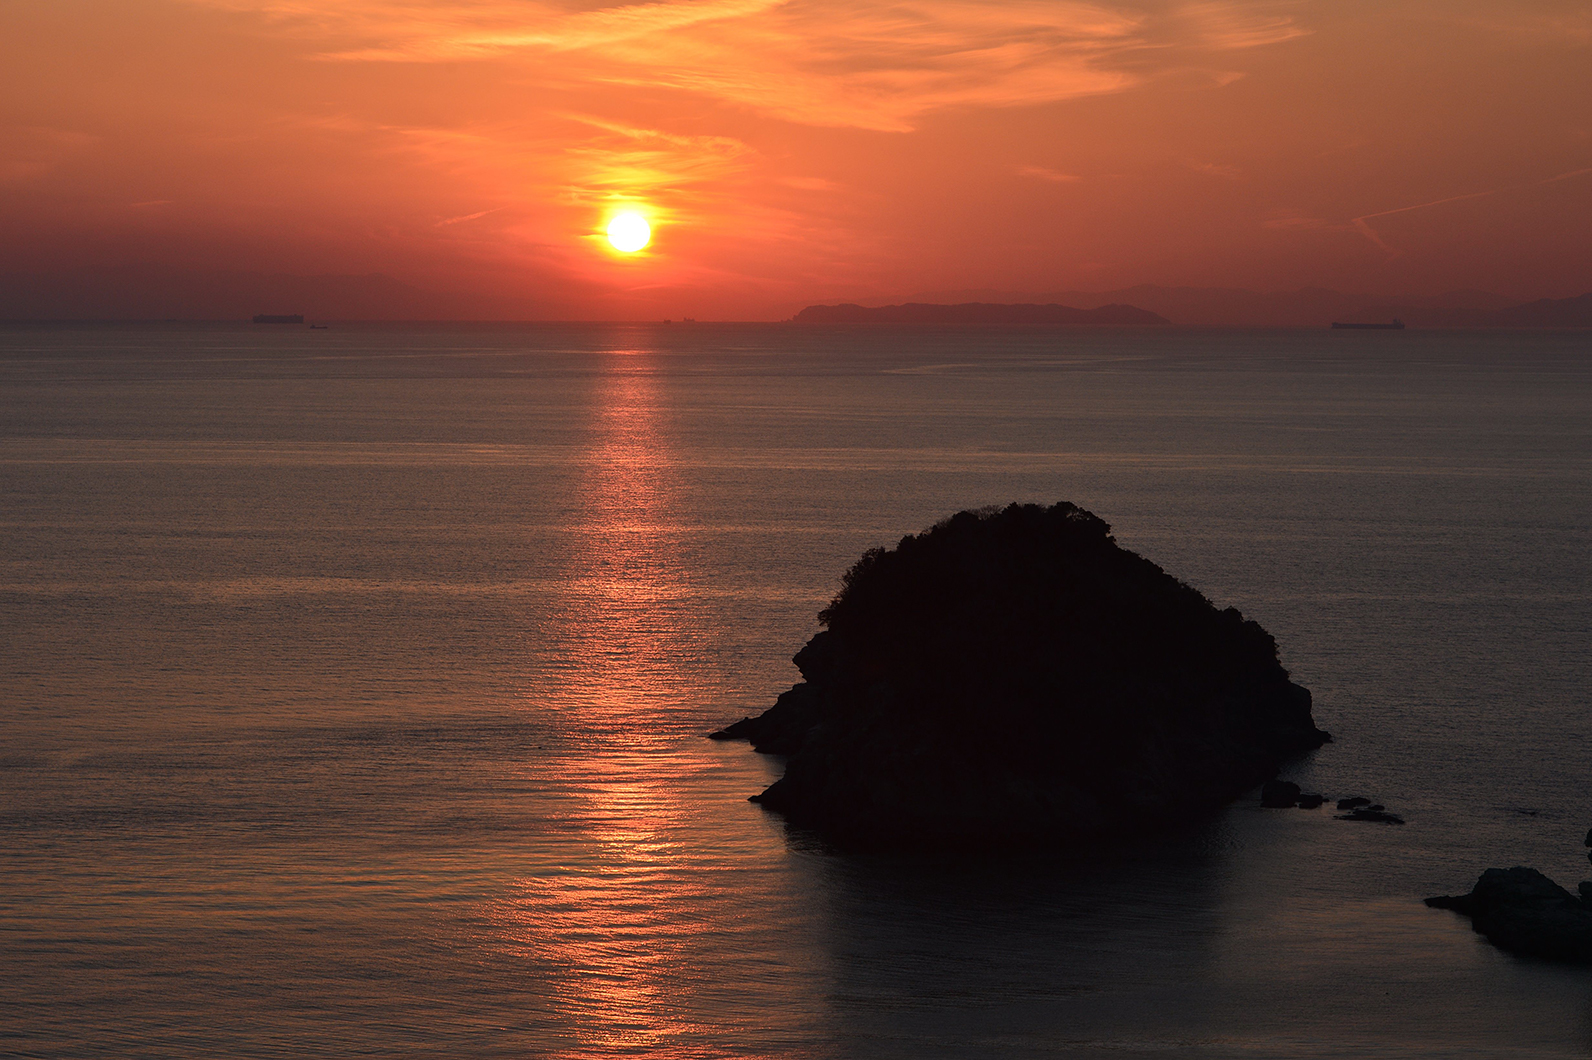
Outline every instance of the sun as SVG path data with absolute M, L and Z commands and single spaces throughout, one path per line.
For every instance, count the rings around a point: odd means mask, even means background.
M 610 220 L 606 230 L 609 241 L 615 249 L 627 253 L 633 253 L 646 247 L 650 241 L 651 229 L 645 218 L 637 212 L 627 211 L 618 214 Z

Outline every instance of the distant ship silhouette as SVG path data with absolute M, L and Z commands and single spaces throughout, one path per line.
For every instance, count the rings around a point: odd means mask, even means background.
M 1384 330 L 1401 330 L 1405 328 L 1405 324 L 1400 320 L 1396 318 L 1390 323 L 1333 322 L 1330 328 L 1339 329 Z

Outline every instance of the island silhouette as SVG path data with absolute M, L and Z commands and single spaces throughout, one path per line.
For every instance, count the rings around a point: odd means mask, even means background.
M 855 304 L 810 305 L 794 315 L 793 322 L 800 324 L 860 324 L 1001 325 L 1118 327 L 1125 326 L 1170 326 L 1171 321 L 1157 314 L 1131 305 L 1113 304 L 1091 309 L 1080 309 L 1058 304 L 1003 304 L 973 302 L 950 305 L 911 303 L 870 308 Z
M 1451 910 L 1471 919 L 1473 929 L 1501 949 L 1523 956 L 1580 964 L 1592 964 L 1592 881 L 1581 881 L 1575 896 L 1533 867 L 1516 866 L 1509 868 L 1490 868 L 1484 871 L 1471 891 L 1463 895 L 1441 895 L 1424 899 L 1427 906 Z M 1592 829 L 1583 841 L 1592 859 Z
M 1536 869 L 1518 866 L 1510 868 L 1487 868 L 1469 894 L 1428 897 L 1424 903 L 1430 907 L 1448 909 L 1472 919 L 1472 928 L 1499 948 L 1523 956 L 1580 964 L 1592 963 L 1592 881 L 1582 881 L 1579 895 L 1573 895 Z
M 768 710 L 712 734 L 717 739 L 746 738 L 758 752 L 787 756 L 785 775 L 753 800 L 842 847 L 922 849 L 1080 844 L 1147 834 L 1207 815 L 1276 774 L 1284 760 L 1315 748 L 1331 738 L 1313 723 L 1310 692 L 1289 680 L 1271 635 L 1232 607 L 1221 611 L 1196 590 L 1116 543 L 1106 522 L 1077 505 L 1066 502 L 961 512 L 890 549 L 871 549 L 845 574 L 841 591 L 819 615 L 823 628 L 794 656 L 803 678 Z
M 1389 321 L 1396 318 L 1415 328 L 1592 328 L 1592 294 L 1520 303 L 1514 298 L 1482 291 L 1462 290 L 1424 298 L 1389 298 L 1317 288 L 1271 292 L 1219 288 L 1165 287 L 1148 284 L 1102 292 L 1060 291 L 1033 295 L 1032 300 L 1011 304 L 994 301 L 1000 292 L 950 292 L 934 300 L 870 308 L 852 304 L 809 306 L 794 316 L 793 323 L 853 324 L 858 323 L 1089 326 L 1270 327 L 1324 327 L 1335 321 Z M 956 295 L 982 297 L 949 304 Z

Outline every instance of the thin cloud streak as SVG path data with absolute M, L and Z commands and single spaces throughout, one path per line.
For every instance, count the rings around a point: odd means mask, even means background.
M 1510 38 L 1533 46 L 1563 49 L 1585 48 L 1592 44 L 1592 12 L 1582 0 L 1537 0 L 1533 3 L 1500 4 L 1492 0 L 1426 0 L 1417 10 L 1418 16 L 1433 22 L 1460 26 L 1496 37 Z
M 1192 36 L 1207 47 L 1217 50 L 1236 50 L 1272 45 L 1305 36 L 1309 33 L 1290 13 L 1300 5 L 1296 3 L 1260 4 L 1238 0 L 1186 4 L 1180 11 L 1181 21 L 1192 30 Z
M 504 207 L 491 208 L 473 213 L 445 219 L 436 222 L 437 227 L 449 226 L 476 220 L 501 211 Z
M 1062 0 L 1019 0 L 998 4 L 953 0 L 913 0 L 887 5 L 851 0 L 667 0 L 572 12 L 547 4 L 354 1 L 330 12 L 307 0 L 189 0 L 196 3 L 263 15 L 282 32 L 307 38 L 348 42 L 316 53 L 325 62 L 430 62 L 478 59 L 524 63 L 524 77 L 562 87 L 621 85 L 690 93 L 799 124 L 909 132 L 924 115 L 937 110 L 1034 104 L 1125 90 L 1186 59 L 1188 53 L 1247 49 L 1293 39 L 1307 32 L 1291 14 L 1293 4 L 1266 1 L 1140 5 Z
M 1395 257 L 1401 252 L 1388 244 L 1368 222 L 1374 219 L 1417 211 L 1453 203 L 1489 197 L 1500 194 L 1540 187 L 1592 174 L 1592 167 L 1564 172 L 1541 180 L 1509 185 L 1477 192 L 1463 194 L 1359 216 L 1351 219 L 1350 225 L 1391 257 Z
M 1056 183 L 1069 183 L 1081 181 L 1080 176 L 1034 165 L 1024 165 L 1016 168 L 1015 172 L 1021 176 Z
M 566 146 L 562 154 L 564 191 L 568 200 L 593 204 L 648 200 L 656 218 L 689 211 L 698 198 L 689 191 L 693 186 L 724 181 L 746 170 L 756 152 L 732 137 L 705 135 L 691 136 L 631 126 L 588 115 L 570 115 L 569 120 L 596 130 L 598 134 Z

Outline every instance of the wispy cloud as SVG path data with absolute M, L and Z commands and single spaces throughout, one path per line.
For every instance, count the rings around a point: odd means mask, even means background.
M 1300 3 L 1256 3 L 1251 0 L 1212 0 L 1188 4 L 1175 9 L 1176 23 L 1189 40 L 1217 50 L 1228 50 L 1267 46 L 1298 38 L 1308 33 L 1295 16 Z
M 1030 165 L 1024 165 L 1016 168 L 1016 173 L 1021 176 L 1057 183 L 1063 183 L 1076 182 L 1082 180 L 1079 176 L 1043 167 Z
M 482 218 L 501 211 L 504 207 L 497 207 L 464 215 L 447 218 L 436 222 L 436 227 L 444 227 L 464 223 Z
M 1291 39 L 1306 32 L 1283 0 L 1131 4 L 1077 0 L 899 0 L 893 4 L 852 0 L 660 0 L 587 10 L 503 0 L 351 0 L 335 6 L 312 0 L 189 0 L 265 16 L 278 30 L 325 42 L 317 51 L 324 60 L 420 62 L 523 58 L 526 75 L 550 84 L 625 85 L 691 93 L 801 124 L 903 131 L 934 110 L 1038 103 L 1122 90 L 1154 75 L 1155 56 L 1252 48 Z
M 796 175 L 784 177 L 779 180 L 782 185 L 804 191 L 827 192 L 838 190 L 842 186 L 833 181 L 822 178 Z
M 637 197 L 650 199 L 656 208 L 663 208 L 671 192 L 679 193 L 691 186 L 721 180 L 745 169 L 755 153 L 745 143 L 731 137 L 708 135 L 683 135 L 657 129 L 633 126 L 592 116 L 578 115 L 569 118 L 588 127 L 593 133 L 567 146 L 563 152 L 567 195 L 574 200 L 615 200 Z
M 1490 36 L 1508 38 L 1534 45 L 1561 48 L 1584 48 L 1592 45 L 1592 11 L 1583 0 L 1520 0 L 1506 5 L 1486 0 L 1427 0 L 1418 14 L 1433 21 L 1460 25 Z
M 27 125 L 0 125 L 0 184 L 23 183 L 43 177 L 68 160 L 83 153 L 96 143 L 96 137 L 73 130 Z
M 1206 162 L 1190 161 L 1186 163 L 1190 169 L 1203 174 L 1227 180 L 1242 180 L 1244 175 L 1242 170 L 1238 167 L 1226 164 Z

